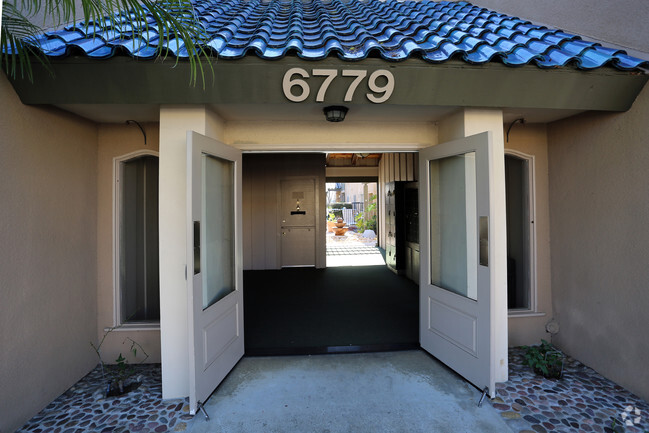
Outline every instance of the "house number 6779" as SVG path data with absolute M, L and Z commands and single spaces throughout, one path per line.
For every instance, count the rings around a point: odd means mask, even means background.
M 310 77 L 309 73 L 304 69 L 300 68 L 290 68 L 284 75 L 282 83 L 283 91 L 286 98 L 293 102 L 303 102 L 309 97 L 311 89 L 307 81 Z M 382 103 L 388 100 L 394 91 L 395 82 L 393 74 L 389 71 L 384 69 L 380 69 L 371 73 L 367 79 L 367 85 L 371 92 L 366 94 L 367 99 L 371 102 L 376 103 Z M 311 73 L 312 77 L 325 77 L 317 91 L 315 102 L 324 102 L 327 91 L 332 82 L 338 77 L 339 71 L 335 69 L 313 69 Z M 343 69 L 341 72 L 342 77 L 348 77 L 352 78 L 344 96 L 344 102 L 352 102 L 354 97 L 355 92 L 360 83 L 367 77 L 368 71 L 359 69 Z

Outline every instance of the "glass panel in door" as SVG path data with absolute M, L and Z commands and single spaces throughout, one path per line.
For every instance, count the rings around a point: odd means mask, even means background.
M 478 242 L 476 214 L 476 152 L 470 152 L 429 161 L 430 185 L 430 270 L 431 284 L 470 299 L 477 300 L 477 248 Z
M 204 246 L 205 253 L 202 259 L 206 262 L 201 264 L 203 271 L 203 309 L 206 309 L 235 290 L 235 278 L 234 255 L 235 251 L 234 238 L 234 173 L 233 162 L 209 155 L 203 154 L 203 208 L 203 221 L 208 222 L 204 224 L 204 238 L 200 241 Z

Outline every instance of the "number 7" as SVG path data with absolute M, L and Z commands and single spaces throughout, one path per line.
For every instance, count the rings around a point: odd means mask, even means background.
M 329 86 L 336 76 L 337 78 L 338 71 L 334 69 L 312 69 L 312 76 L 323 76 L 327 77 L 325 79 L 320 87 L 316 96 L 316 102 L 323 102 L 325 98 L 325 95 Z
M 353 98 L 356 89 L 360 83 L 367 75 L 367 70 L 342 70 L 342 76 L 350 77 L 356 77 L 351 83 L 347 90 L 344 99 L 345 102 L 351 102 Z

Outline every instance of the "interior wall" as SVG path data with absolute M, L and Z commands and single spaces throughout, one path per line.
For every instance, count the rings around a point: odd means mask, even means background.
M 326 204 L 325 181 L 325 154 L 273 154 L 265 153 L 263 154 L 244 154 L 243 163 L 243 231 L 244 270 L 281 269 L 281 223 L 279 217 L 281 198 L 280 182 L 283 178 L 296 177 L 316 177 L 317 196 L 321 218 L 316 220 L 316 268 L 326 268 L 326 241 L 325 212 Z
M 545 124 L 523 124 L 517 123 L 512 128 L 509 135 L 509 141 L 505 141 L 505 151 L 516 151 L 534 157 L 534 167 L 535 177 L 534 182 L 535 210 L 533 229 L 535 233 L 536 246 L 535 250 L 536 266 L 536 294 L 537 308 L 532 313 L 509 318 L 509 346 L 515 346 L 537 344 L 543 339 L 549 339 L 550 335 L 545 332 L 545 325 L 552 317 L 551 265 L 550 260 L 550 224 L 549 205 L 547 128 Z M 509 124 L 505 124 L 505 131 L 509 128 Z
M 2 245 L 0 267 L 0 431 L 7 433 L 13 432 L 97 365 L 97 359 L 89 344 L 97 338 L 96 254 L 97 250 L 96 216 L 97 208 L 96 192 L 97 128 L 94 124 L 60 110 L 23 106 L 4 74 L 0 74 L 0 129 L 2 133 L 0 148 L 0 241 Z
M 413 182 L 418 181 L 419 159 L 418 151 L 408 153 L 384 153 L 379 163 L 378 200 L 378 241 L 379 247 L 385 249 L 387 232 L 386 227 L 386 206 L 385 201 L 386 187 L 386 183 L 397 181 L 404 181 Z
M 114 158 L 123 156 L 136 151 L 146 151 L 157 152 L 159 147 L 159 125 L 155 123 L 142 124 L 146 134 L 146 145 L 142 133 L 137 125 L 115 124 L 101 124 L 98 128 L 97 187 L 97 321 L 98 340 L 102 338 L 106 328 L 115 326 L 114 297 L 115 292 L 114 247 L 114 203 L 113 199 L 114 185 Z M 101 349 L 105 361 L 112 364 L 120 353 L 132 363 L 143 361 L 143 356 L 132 358 L 128 337 L 140 344 L 149 356 L 145 362 L 160 363 L 160 333 L 159 329 L 137 331 L 120 328 L 108 335 Z
M 649 87 L 644 88 L 631 110 L 622 114 L 588 113 L 550 124 L 548 128 L 552 254 L 552 285 L 554 313 L 561 330 L 553 340 L 564 351 L 645 399 L 649 400 L 649 342 L 646 331 L 649 327 L 649 301 L 647 259 L 649 255 L 649 178 L 646 174 L 649 160 Z

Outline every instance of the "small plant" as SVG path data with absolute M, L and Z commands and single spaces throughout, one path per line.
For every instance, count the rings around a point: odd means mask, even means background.
M 376 232 L 376 219 L 377 221 L 376 212 L 376 194 L 370 194 L 367 208 L 364 212 L 360 213 L 355 216 L 355 222 L 359 232 L 362 233 L 366 230 L 372 230 Z M 365 214 L 369 215 L 368 216 L 367 220 L 365 220 Z
M 131 379 L 135 372 L 135 369 L 129 366 L 128 360 L 120 353 L 118 357 L 115 361 L 116 365 L 110 369 L 106 364 L 101 354 L 101 348 L 107 336 L 115 330 L 122 326 L 118 326 L 107 328 L 100 342 L 96 345 L 90 341 L 91 346 L 97 355 L 100 363 L 102 375 L 102 380 L 106 385 L 104 395 L 107 396 L 121 395 L 139 386 L 139 383 L 135 383 Z M 149 356 L 140 344 L 128 336 L 122 343 L 130 342 L 130 346 L 129 351 L 137 358 L 138 348 L 144 357 L 138 363 L 144 363 Z
M 610 430 L 614 433 L 624 433 L 625 429 L 623 425 L 624 424 L 618 424 L 617 420 L 615 418 L 611 417 L 611 425 Z
M 563 353 L 558 350 L 545 340 L 541 340 L 541 344 L 536 346 L 526 346 L 522 347 L 526 350 L 524 364 L 529 366 L 533 369 L 535 373 L 540 374 L 547 378 L 561 378 L 563 370 L 564 357 Z

